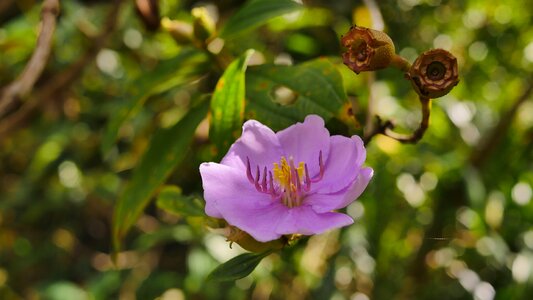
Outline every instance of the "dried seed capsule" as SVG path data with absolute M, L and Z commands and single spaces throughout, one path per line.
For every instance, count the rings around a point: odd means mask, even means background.
M 432 49 L 421 54 L 416 60 L 409 70 L 406 76 L 411 82 L 415 90 L 420 96 L 428 98 L 436 98 L 441 97 L 450 92 L 453 87 L 457 85 L 459 81 L 458 76 L 458 70 L 457 59 L 448 51 L 441 49 Z
M 358 74 L 364 71 L 372 71 L 385 68 L 389 66 L 395 54 L 395 48 L 393 42 L 388 35 L 383 32 L 363 27 L 352 26 L 349 32 L 341 38 L 341 42 L 344 47 L 348 48 L 347 51 L 342 54 L 343 61 L 345 65 Z

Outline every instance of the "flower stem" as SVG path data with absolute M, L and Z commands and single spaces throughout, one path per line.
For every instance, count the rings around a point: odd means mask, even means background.
M 411 68 L 411 64 L 404 58 L 396 54 L 392 59 L 391 64 L 391 66 L 396 68 L 402 71 L 403 72 L 409 72 L 407 71 Z
M 421 97 L 420 98 L 422 114 L 422 119 L 420 123 L 418 128 L 410 135 L 405 135 L 396 133 L 392 130 L 393 126 L 388 126 L 384 128 L 383 134 L 396 140 L 403 143 L 415 143 L 419 141 L 423 136 L 429 125 L 429 121 L 431 109 L 431 98 Z
M 373 131 L 366 136 L 365 135 L 364 143 L 367 144 L 374 136 L 378 134 L 382 134 L 398 141 L 402 143 L 417 143 L 423 136 L 428 128 L 431 110 L 431 99 L 426 97 L 419 97 L 420 102 L 421 104 L 422 118 L 418 128 L 410 135 L 401 134 L 393 131 L 395 126 L 391 121 L 387 121 L 383 122 L 379 116 L 376 116 L 376 124 Z

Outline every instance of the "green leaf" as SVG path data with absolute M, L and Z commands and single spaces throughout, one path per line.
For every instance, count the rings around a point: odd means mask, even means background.
M 251 29 L 266 23 L 271 19 L 287 13 L 295 11 L 303 8 L 303 6 L 291 0 L 254 0 L 248 2 L 245 6 L 230 18 L 221 30 L 220 37 L 227 39 L 236 35 L 246 30 Z
M 217 146 L 221 153 L 227 148 L 234 139 L 235 133 L 238 132 L 243 123 L 245 104 L 244 105 L 245 93 L 245 76 L 246 64 L 254 50 L 248 50 L 242 56 L 231 63 L 217 83 L 211 102 L 211 110 L 212 116 L 210 134 L 210 138 Z
M 182 216 L 205 216 L 204 209 L 204 202 L 198 197 L 182 195 L 180 187 L 175 186 L 166 186 L 160 192 L 156 203 L 158 207 L 170 213 Z
M 247 253 L 239 255 L 224 263 L 220 265 L 211 272 L 208 277 L 208 280 L 217 281 L 233 281 L 244 277 L 248 275 L 255 269 L 262 259 L 272 253 L 272 251 L 268 251 L 261 253 Z
M 248 118 L 257 119 L 276 130 L 288 127 L 296 122 L 301 121 L 309 114 L 316 114 L 322 116 L 326 122 L 331 118 L 336 115 L 347 100 L 342 82 L 342 78 L 335 66 L 324 57 L 295 66 L 263 65 L 249 68 L 246 78 L 246 91 L 247 99 L 246 114 Z
M 106 155 L 113 146 L 117 138 L 118 133 L 121 127 L 127 120 L 138 112 L 149 97 L 169 90 L 195 80 L 206 71 L 207 55 L 194 49 L 185 49 L 179 53 L 176 57 L 160 62 L 155 69 L 148 73 L 144 74 L 128 85 L 131 89 L 126 97 L 127 99 L 114 114 L 108 124 L 104 134 L 101 149 L 102 154 Z
M 89 299 L 87 292 L 79 286 L 71 282 L 61 280 L 63 281 L 57 281 L 50 284 L 45 288 L 42 294 L 44 299 L 64 300 L 75 299 Z
M 171 173 L 174 168 L 182 161 L 191 142 L 196 128 L 201 121 L 206 117 L 209 102 L 205 101 L 196 107 L 190 110 L 186 116 L 175 125 L 169 128 L 161 129 L 157 131 L 151 141 L 148 149 L 142 158 L 138 166 L 133 172 L 132 178 L 125 188 L 115 207 L 113 225 L 113 238 L 115 250 L 119 250 L 121 241 L 149 202 L 150 198 L 156 190 L 165 180 Z

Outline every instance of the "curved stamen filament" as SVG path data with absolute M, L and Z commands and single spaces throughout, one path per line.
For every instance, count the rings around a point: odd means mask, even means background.
M 297 192 L 301 193 L 302 189 L 301 183 L 299 177 L 298 171 L 293 169 L 293 172 L 296 179 L 295 182 L 296 180 L 296 188 Z
M 259 166 L 257 166 L 256 171 L 256 176 L 254 184 L 256 188 L 258 191 L 262 191 L 260 184 L 259 185 L 260 175 L 261 175 L 260 172 Z
M 324 168 L 322 155 L 322 151 L 320 151 L 319 154 L 319 177 L 311 180 L 311 182 L 315 183 L 319 181 L 323 178 L 324 172 Z
M 262 179 L 261 176 L 261 172 L 259 166 L 256 166 L 256 173 L 255 178 L 252 174 L 250 162 L 248 156 L 246 165 L 247 169 L 246 172 L 249 182 L 255 186 L 256 190 L 260 192 L 269 194 L 273 197 L 280 196 L 274 186 L 272 172 L 268 171 L 266 165 L 263 170 Z
M 263 176 L 262 183 L 261 187 L 264 192 L 268 190 L 267 187 L 267 169 L 265 165 L 263 172 Z
M 250 162 L 248 156 L 247 158 L 247 176 L 248 180 L 252 183 L 254 182 L 254 179 L 251 172 L 251 167 Z
M 309 173 L 308 168 L 306 163 L 305 166 L 305 182 L 306 186 L 305 187 L 305 191 L 308 192 L 310 191 L 311 184 L 311 180 L 309 176 Z

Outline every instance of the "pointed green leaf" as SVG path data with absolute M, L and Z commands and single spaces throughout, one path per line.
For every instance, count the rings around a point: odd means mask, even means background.
M 255 269 L 262 259 L 272 253 L 272 251 L 267 251 L 262 253 L 247 253 L 239 255 L 220 265 L 211 272 L 208 277 L 208 280 L 219 281 L 233 281 L 244 277 L 248 275 Z
M 303 6 L 291 0 L 253 0 L 248 2 L 245 6 L 231 17 L 223 27 L 220 33 L 220 37 L 227 39 L 236 35 L 246 30 L 251 29 L 266 23 L 271 19 L 279 16 L 288 13 L 301 9 Z
M 275 129 L 281 129 L 303 120 L 308 114 L 317 114 L 321 116 L 327 121 L 337 114 L 347 100 L 343 85 L 341 76 L 335 66 L 324 57 L 295 66 L 263 65 L 249 68 L 246 78 L 246 90 L 247 100 L 246 113 L 247 117 L 257 119 Z
M 174 186 L 165 186 L 161 191 L 158 196 L 156 204 L 160 208 L 170 213 L 182 216 L 205 216 L 204 209 L 204 202 L 198 197 L 182 195 L 180 187 Z
M 201 121 L 206 117 L 209 102 L 205 101 L 188 112 L 186 116 L 175 125 L 169 128 L 161 129 L 155 133 L 146 152 L 137 167 L 133 172 L 132 179 L 126 186 L 124 191 L 115 206 L 113 225 L 113 237 L 115 250 L 119 250 L 121 241 L 149 202 L 150 198 L 156 190 L 165 180 L 176 166 L 182 161 L 191 142 L 196 128 Z
M 160 62 L 149 74 L 143 74 L 133 82 L 127 85 L 133 89 L 128 92 L 127 99 L 111 118 L 106 128 L 101 146 L 101 151 L 104 155 L 108 153 L 111 148 L 114 144 L 121 126 L 132 116 L 140 110 L 147 99 L 151 96 L 185 84 L 196 79 L 206 71 L 207 56 L 203 53 L 194 49 L 185 49 L 179 53 L 176 57 Z
M 242 56 L 231 63 L 217 83 L 211 102 L 211 109 L 212 117 L 211 121 L 210 138 L 218 147 L 222 153 L 228 147 L 234 138 L 234 134 L 239 131 L 243 123 L 245 104 L 244 105 L 245 91 L 245 77 L 246 63 L 254 50 L 248 50 Z

